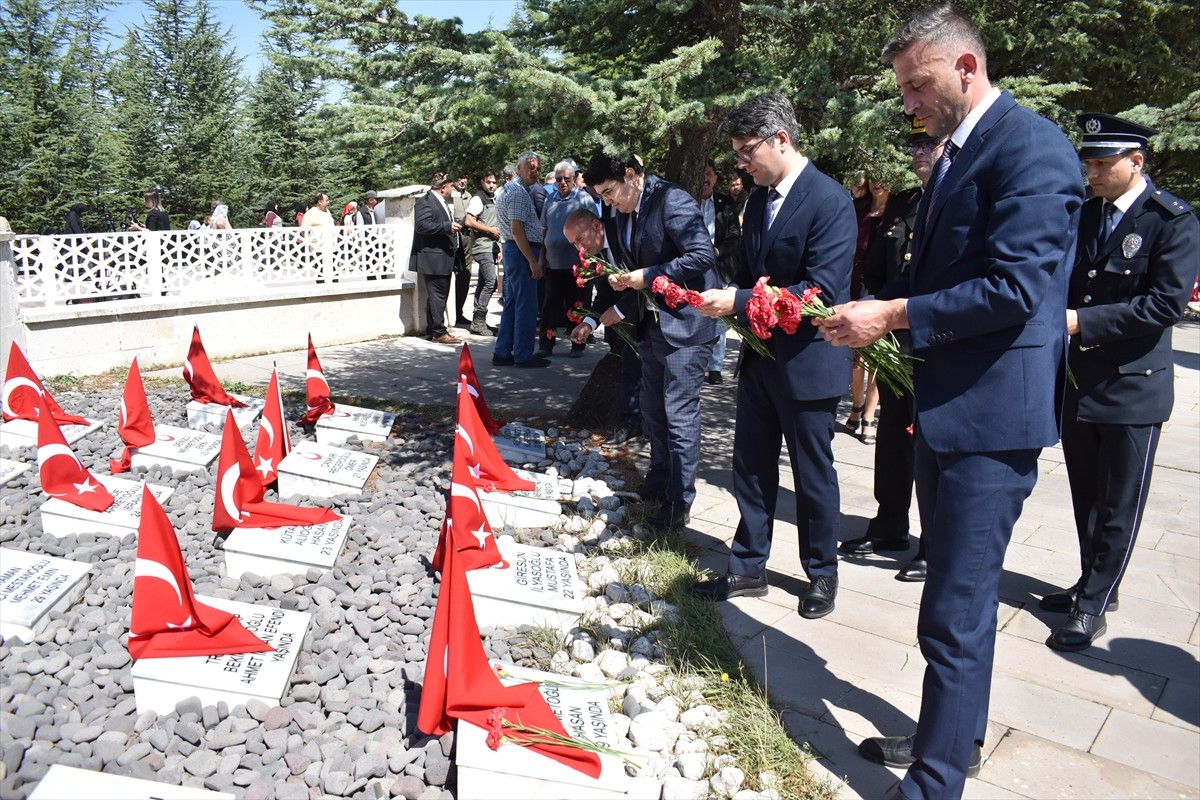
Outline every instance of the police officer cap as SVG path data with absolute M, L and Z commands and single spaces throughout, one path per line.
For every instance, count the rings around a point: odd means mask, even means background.
M 1149 138 L 1157 134 L 1157 130 L 1109 114 L 1094 112 L 1088 112 L 1077 117 L 1077 124 L 1084 131 L 1078 157 L 1082 159 L 1103 158 L 1131 150 L 1146 147 Z
M 911 124 L 911 129 L 908 135 L 907 144 L 910 145 L 922 144 L 928 142 L 939 142 L 939 138 L 928 134 L 923 123 L 914 116 L 910 118 Z

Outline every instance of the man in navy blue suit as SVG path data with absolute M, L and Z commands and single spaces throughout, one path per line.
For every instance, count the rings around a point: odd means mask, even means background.
M 804 324 L 791 336 L 777 329 L 766 343 L 775 358 L 763 358 L 744 346 L 738 391 L 733 459 L 733 486 L 741 517 L 731 548 L 727 575 L 697 583 L 691 592 L 717 601 L 739 596 L 762 596 L 767 592 L 766 567 L 773 537 L 779 482 L 780 444 L 786 443 L 793 474 L 800 555 L 810 585 L 798 604 L 804 618 L 820 618 L 833 611 L 837 590 L 837 550 L 840 513 L 840 495 L 832 448 L 837 404 L 849 385 L 851 366 L 848 351 L 831 346 L 814 327 Z M 792 105 L 784 95 L 772 92 L 753 97 L 731 111 L 722 128 L 730 135 L 735 157 L 760 187 L 747 201 L 743 229 L 743 257 L 733 287 L 706 291 L 702 313 L 715 317 L 737 312 L 745 320 L 746 304 L 759 277 L 798 296 L 815 286 L 829 305 L 847 301 L 857 230 L 851 196 L 842 186 L 820 172 L 796 147 L 799 133 Z
M 656 527 L 677 527 L 690 522 L 690 508 L 695 496 L 695 477 L 700 455 L 700 392 L 720 324 L 685 304 L 673 310 L 660 301 L 656 313 L 639 296 L 636 310 L 642 373 L 640 404 L 644 431 L 652 447 L 648 474 L 638 493 L 643 499 L 662 499 L 661 509 L 646 520 Z M 637 158 L 596 153 L 585 170 L 584 179 L 615 212 L 607 215 L 604 222 L 609 246 L 630 272 L 609 277 L 611 288 L 622 290 L 650 288 L 656 277 L 664 276 L 675 284 L 701 292 L 718 284 L 713 246 L 696 201 L 681 187 L 646 173 Z
M 950 137 L 918 210 L 914 256 L 905 279 L 888 285 L 872 299 L 848 304 L 818 323 L 827 338 L 836 345 L 863 346 L 896 329 L 910 329 L 915 356 L 915 468 L 918 505 L 927 549 L 927 572 L 918 621 L 918 641 L 927 663 L 919 722 L 914 736 L 869 738 L 859 745 L 862 756 L 890 766 L 910 766 L 895 795 L 908 799 L 961 797 L 968 772 L 977 770 L 986 726 L 996 632 L 999 581 L 1012 528 L 1036 482 L 1038 454 L 1058 439 L 1056 378 L 1064 356 L 1066 291 L 1083 193 L 1075 152 L 1061 130 L 989 85 L 984 46 L 972 21 L 951 5 L 922 9 L 886 44 L 882 56 L 894 69 L 906 112 L 917 117 L 931 135 Z

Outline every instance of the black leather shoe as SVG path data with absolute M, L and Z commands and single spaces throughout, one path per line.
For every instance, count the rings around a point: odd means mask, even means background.
M 492 364 L 495 366 L 511 366 L 515 364 L 515 359 L 511 356 L 504 357 L 506 356 L 492 355 Z
M 690 515 L 688 511 L 683 505 L 669 502 L 664 502 L 662 506 L 658 511 L 646 518 L 645 523 L 650 526 L 661 529 L 667 529 L 683 527 L 690 523 Z
M 912 752 L 913 736 L 902 737 L 871 737 L 863 740 L 858 747 L 859 754 L 870 761 L 890 767 L 899 768 L 906 768 L 916 762 Z M 973 749 L 972 757 L 967 769 L 967 777 L 972 778 L 978 776 L 981 768 L 982 755 L 980 747 L 977 743 Z
M 712 370 L 707 373 L 705 380 L 705 383 L 711 385 L 719 385 L 723 384 L 723 376 L 721 372 L 717 370 Z
M 765 576 L 756 577 L 728 574 L 719 578 L 711 579 L 695 583 L 689 590 L 690 594 L 695 597 L 717 601 L 738 597 L 762 597 L 768 594 L 768 584 Z
M 837 577 L 823 576 L 815 579 L 800 600 L 799 613 L 805 619 L 817 619 L 825 616 L 834 610 L 837 591 Z
M 927 563 L 925 559 L 914 558 L 909 563 L 899 570 L 895 578 L 900 581 L 907 582 L 923 582 L 926 580 L 927 568 Z
M 638 496 L 641 502 L 664 501 L 666 496 L 664 488 L 652 486 L 648 486 L 644 483 L 632 490 L 632 493 Z
M 882 538 L 870 536 L 865 536 L 843 542 L 839 545 L 839 551 L 848 555 L 867 555 L 882 551 L 904 551 L 909 548 L 910 537 L 906 535 L 902 537 L 888 538 Z
M 631 426 L 621 425 L 609 438 L 605 440 L 605 444 L 612 445 L 619 445 L 642 436 L 643 432 L 641 426 Z
M 1068 613 L 1074 608 L 1081 586 L 1077 584 L 1065 590 L 1045 595 L 1039 602 L 1039 606 L 1042 610 L 1059 613 Z M 1105 611 L 1112 612 L 1119 610 L 1119 599 L 1115 592 Z
M 1081 651 L 1089 647 L 1106 632 L 1107 626 L 1103 615 L 1096 616 L 1074 609 L 1063 623 L 1052 632 L 1046 643 L 1052 649 L 1068 652 Z

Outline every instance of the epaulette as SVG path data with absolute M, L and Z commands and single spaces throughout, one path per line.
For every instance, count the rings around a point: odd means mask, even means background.
M 1150 197 L 1165 209 L 1173 216 L 1178 216 L 1192 212 L 1193 208 L 1186 202 L 1165 191 L 1156 188 L 1151 193 Z

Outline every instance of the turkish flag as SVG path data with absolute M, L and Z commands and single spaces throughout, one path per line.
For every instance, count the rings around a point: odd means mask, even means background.
M 447 549 L 427 655 L 416 727 L 426 734 L 441 735 L 452 730 L 454 719 L 464 720 L 489 731 L 488 742 L 493 749 L 499 748 L 502 739 L 521 744 L 596 778 L 600 775 L 601 767 L 598 753 L 569 746 L 533 743 L 534 734 L 503 726 L 503 722 L 549 731 L 567 736 L 566 731 L 539 692 L 535 683 L 524 683 L 509 687 L 503 685 L 487 660 L 474 614 L 473 602 L 460 553 Z
M 306 380 L 306 413 L 297 423 L 303 425 L 314 425 L 322 415 L 334 413 L 335 405 L 330 398 L 330 389 L 317 356 L 312 340 L 311 333 L 308 337 L 308 350 Z
M 200 337 L 198 326 L 194 326 L 189 350 L 182 373 L 191 390 L 191 396 L 195 401 L 205 404 L 213 403 L 238 408 L 246 407 L 246 404 L 226 393 L 216 376 L 205 350 Z
M 314 525 L 341 519 L 329 508 L 310 508 L 264 501 L 264 488 L 230 410 L 227 415 L 218 462 L 217 483 L 212 530 L 222 532 L 237 528 L 275 528 L 293 525 Z
M 469 383 L 463 378 L 458 385 L 457 418 L 455 452 L 462 446 L 469 471 L 478 490 L 485 491 L 533 491 L 537 488 L 535 482 L 519 478 L 503 459 L 480 417 L 477 404 L 473 402 L 469 390 Z
M 38 440 L 37 457 L 42 490 L 51 497 L 59 498 L 86 509 L 101 512 L 112 506 L 114 499 L 107 489 L 83 466 L 66 441 L 43 396 L 39 398 L 42 410 L 38 415 Z
M 131 449 L 151 445 L 156 439 L 155 430 L 145 391 L 140 369 L 138 357 L 136 355 L 128 372 L 119 409 L 118 432 L 125 446 L 119 459 L 109 461 L 110 473 L 114 475 L 129 471 L 131 467 Z
M 14 340 L 10 347 L 10 352 L 2 392 L 2 414 L 4 422 L 19 419 L 36 421 L 41 407 L 39 398 L 44 398 L 55 421 L 59 424 L 89 424 L 83 416 L 67 414 L 44 387 L 20 348 Z
M 459 360 L 459 378 L 468 384 L 470 394 L 478 410 L 478 415 L 489 433 L 496 433 L 502 428 L 504 423 L 496 420 L 492 417 L 482 393 L 468 345 L 464 341 Z
M 453 549 L 459 552 L 461 568 L 465 571 L 490 566 L 501 562 L 502 558 L 477 492 L 471 471 L 466 461 L 465 450 L 460 439 L 456 439 L 453 458 L 451 490 L 447 503 L 447 510 L 432 563 L 435 570 L 442 570 L 446 550 Z
M 277 480 L 279 464 L 292 448 L 278 383 L 277 372 L 273 369 L 266 397 L 255 446 L 254 463 L 264 489 Z
M 235 615 L 200 603 L 196 600 L 176 534 L 165 511 L 144 483 L 137 543 L 130 629 L 127 646 L 132 659 L 160 657 L 203 656 L 266 652 L 274 649 L 246 629 Z

